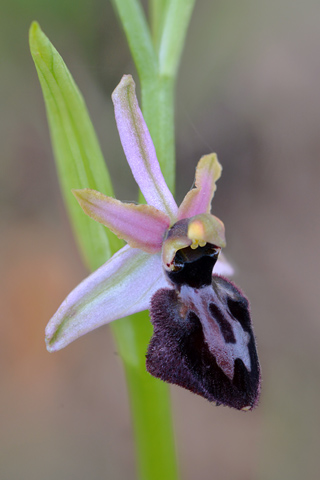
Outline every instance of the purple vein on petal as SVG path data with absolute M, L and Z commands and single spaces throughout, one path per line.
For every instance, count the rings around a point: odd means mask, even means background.
M 115 116 L 120 137 L 124 152 L 135 179 L 141 190 L 147 203 L 169 215 L 171 219 L 175 219 L 177 212 L 177 206 L 172 194 L 167 186 L 163 176 L 157 159 L 154 145 L 138 104 L 135 92 L 135 83 L 130 75 L 124 75 L 121 81 L 114 91 L 112 95 L 115 111 Z
M 127 245 L 120 250 L 107 262 L 83 281 L 70 293 L 46 327 L 46 342 L 48 351 L 55 351 L 64 347 L 76 339 L 98 327 L 131 314 L 148 309 L 151 298 L 157 290 L 168 286 L 162 269 L 160 254 L 150 255 L 138 249 L 133 249 Z
M 137 205 L 128 203 L 124 203 L 94 190 L 86 189 L 81 190 L 72 190 L 75 196 L 85 213 L 95 220 L 106 226 L 111 230 L 120 238 L 124 239 L 132 248 L 139 248 L 149 253 L 155 253 L 161 250 L 164 233 L 170 227 L 170 218 L 164 213 L 149 205 Z
M 211 212 L 211 203 L 216 187 L 216 182 L 221 176 L 222 167 L 218 161 L 216 154 L 210 154 L 202 157 L 198 163 L 196 168 L 195 183 L 195 188 L 194 188 L 188 192 L 180 206 L 178 212 L 178 220 L 191 217 L 199 214 Z

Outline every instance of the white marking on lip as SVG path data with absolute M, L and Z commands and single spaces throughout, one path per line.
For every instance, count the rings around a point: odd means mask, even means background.
M 210 285 L 197 290 L 185 285 L 182 285 L 180 293 L 181 303 L 185 305 L 197 315 L 201 322 L 205 339 L 209 349 L 214 356 L 218 365 L 225 374 L 232 380 L 234 375 L 234 363 L 237 358 L 241 359 L 248 371 L 251 371 L 251 363 L 248 345 L 250 341 L 250 334 L 244 331 L 239 321 L 234 318 L 226 307 L 226 294 L 221 299 Z M 228 344 L 225 340 L 218 323 L 210 313 L 208 308 L 210 303 L 215 304 L 224 315 L 225 319 L 229 324 L 232 329 L 236 342 Z

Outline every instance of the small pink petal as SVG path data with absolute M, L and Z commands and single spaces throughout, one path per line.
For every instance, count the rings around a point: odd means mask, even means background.
M 137 249 L 133 249 L 127 245 L 120 250 L 107 262 L 83 281 L 70 293 L 46 327 L 46 342 L 48 351 L 55 351 L 64 347 L 76 339 L 94 329 L 112 321 L 149 308 L 151 298 L 157 290 L 168 286 L 162 268 L 160 254 L 150 255 Z
M 140 188 L 143 195 L 148 204 L 167 214 L 171 219 L 175 219 L 177 212 L 177 205 L 164 179 L 156 156 L 156 152 L 149 132 L 139 107 L 135 92 L 135 83 L 130 75 L 124 75 L 119 85 L 117 86 L 112 95 L 115 111 L 115 116 L 120 137 L 124 152 L 135 179 Z
M 178 212 L 178 220 L 191 217 L 199 214 L 211 212 L 211 203 L 216 187 L 216 182 L 221 176 L 222 167 L 218 161 L 216 154 L 210 154 L 202 157 L 198 163 L 196 170 L 195 181 L 195 188 L 194 188 L 188 192 L 180 206 Z
M 170 224 L 170 218 L 164 213 L 149 205 L 137 205 L 128 203 L 124 203 L 94 190 L 86 189 L 81 190 L 72 190 L 81 207 L 87 215 L 106 226 L 120 238 L 125 240 L 132 248 L 139 248 L 149 253 L 160 252 L 164 235 Z

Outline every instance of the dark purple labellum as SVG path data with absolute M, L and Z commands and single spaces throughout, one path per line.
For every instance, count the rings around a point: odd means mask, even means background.
M 234 284 L 218 275 L 210 276 L 211 283 L 207 282 L 197 288 L 188 284 L 192 262 L 197 272 L 200 262 L 204 270 L 212 268 L 212 254 L 207 249 L 193 262 L 187 261 L 186 274 L 182 282 L 181 270 L 175 289 L 161 289 L 153 296 L 150 310 L 154 331 L 147 353 L 147 369 L 152 375 L 170 383 L 176 384 L 219 404 L 226 405 L 241 410 L 250 410 L 257 405 L 260 391 L 260 369 L 250 317 L 248 301 Z M 193 284 L 195 277 L 191 274 Z M 207 264 L 203 259 L 208 259 Z

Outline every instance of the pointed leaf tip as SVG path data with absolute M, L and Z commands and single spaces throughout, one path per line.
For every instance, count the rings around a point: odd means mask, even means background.
M 37 21 L 32 21 L 32 22 L 29 29 L 29 37 L 32 37 L 36 35 L 37 31 L 37 30 L 41 30 L 40 26 Z
M 47 50 L 47 48 L 49 44 L 49 40 L 43 32 L 38 22 L 34 21 L 33 21 L 30 26 L 29 31 L 29 40 L 30 48 L 32 56 L 42 53 L 41 50 L 45 46 Z
M 41 30 L 39 24 L 35 21 L 33 21 L 30 26 L 29 31 L 29 40 L 30 50 L 32 55 L 36 54 L 36 37 L 38 33 L 39 30 Z

